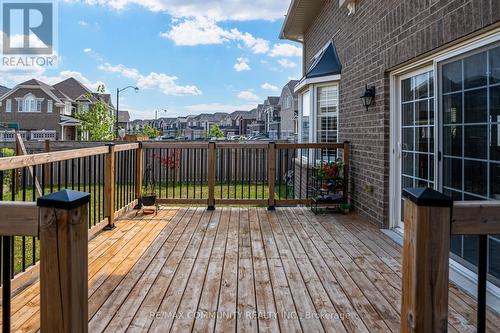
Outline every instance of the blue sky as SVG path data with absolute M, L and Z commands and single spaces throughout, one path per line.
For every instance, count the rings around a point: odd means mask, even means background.
M 153 118 L 155 109 L 168 109 L 168 116 L 175 116 L 208 112 L 227 112 L 238 109 L 250 109 L 270 95 L 280 95 L 281 87 L 292 78 L 299 79 L 301 72 L 301 45 L 279 39 L 278 37 L 289 2 L 284 0 L 123 0 L 65 0 L 59 2 L 59 51 L 61 61 L 57 70 L 38 68 L 27 71 L 0 72 L 0 84 L 11 87 L 24 79 L 35 77 L 50 84 L 70 76 L 74 76 L 93 88 L 102 82 L 113 95 L 117 87 L 137 85 L 142 89 L 136 94 L 132 89 L 122 94 L 120 109 L 130 109 L 133 118 Z

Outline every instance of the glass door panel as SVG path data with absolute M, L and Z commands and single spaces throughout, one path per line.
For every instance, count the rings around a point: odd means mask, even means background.
M 441 72 L 442 140 L 441 144 L 443 156 L 441 163 L 443 192 L 458 201 L 477 200 L 500 200 L 500 50 L 500 46 L 492 49 L 467 56 L 440 66 Z M 477 237 L 470 237 L 458 236 L 452 239 L 452 252 L 458 260 L 474 270 L 477 260 Z M 489 239 L 489 274 L 500 280 L 500 263 L 498 253 L 494 254 L 494 249 L 498 249 L 500 238 L 496 236 Z
M 401 178 L 401 189 L 411 187 L 434 187 L 434 78 L 433 71 L 426 72 L 413 75 L 400 80 L 400 115 L 399 144 L 401 148 L 400 166 Z M 404 203 L 400 194 L 401 202 L 401 211 L 400 215 L 401 223 L 404 218 Z

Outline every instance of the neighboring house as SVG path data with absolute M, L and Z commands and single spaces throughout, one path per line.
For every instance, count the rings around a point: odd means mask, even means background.
M 281 133 L 280 138 L 283 139 L 296 140 L 298 132 L 298 122 L 297 118 L 298 114 L 298 95 L 295 91 L 295 87 L 299 81 L 295 80 L 291 80 L 283 87 L 279 101 L 280 111 L 280 129 Z
M 403 224 L 402 187 L 432 187 L 458 200 L 500 200 L 500 9 L 498 0 L 477 1 L 473 0 L 395 1 L 313 0 L 292 0 L 280 37 L 303 43 L 303 77 L 294 90 L 299 94 L 299 141 L 304 142 L 351 142 L 351 154 L 352 204 L 358 212 L 383 228 L 395 228 Z M 478 239 L 459 236 L 452 239 L 453 259 L 473 269 Z M 489 257 L 489 273 L 500 279 L 500 260 L 497 254 Z M 374 103 L 366 108 L 359 97 L 369 91 L 366 86 L 375 88 Z M 489 253 L 499 253 L 500 237 L 490 237 Z
M 256 119 L 248 125 L 247 135 L 251 136 L 254 135 L 262 134 L 266 133 L 266 115 L 264 111 L 264 106 L 263 104 L 259 104 L 256 111 Z
M 244 136 L 248 136 L 250 134 L 248 126 L 256 121 L 257 112 L 257 108 L 249 111 L 237 111 L 232 114 L 234 119 L 235 124 L 238 128 L 239 130 L 238 135 Z
M 192 126 L 194 127 L 188 127 L 186 128 L 184 137 L 188 139 L 189 140 L 197 140 L 206 138 L 206 131 L 204 127 L 196 126 Z
M 268 97 L 265 101 L 263 105 L 263 111 L 265 119 L 264 118 L 265 124 L 265 131 L 268 135 L 270 139 L 275 140 L 281 139 L 280 118 L 280 107 L 279 103 L 280 97 Z
M 128 111 L 119 111 L 118 114 L 118 127 L 125 130 L 127 132 L 129 132 L 130 128 L 129 126 L 130 120 L 130 115 Z
M 4 95 L 5 94 L 10 91 L 10 89 L 4 86 L 1 86 L 0 84 L 0 97 Z
M 16 86 L 9 91 L 0 98 L 0 122 L 8 125 L 8 127 L 15 128 L 22 132 L 27 140 L 77 140 L 77 130 L 81 123 L 73 117 L 73 111 L 72 106 L 75 101 L 65 94 L 56 88 L 35 79 L 32 79 Z M 12 140 L 13 136 L 9 136 L 8 140 Z

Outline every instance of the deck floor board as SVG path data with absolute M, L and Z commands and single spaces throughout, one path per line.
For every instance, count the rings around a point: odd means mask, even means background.
M 119 221 L 115 230 L 101 233 L 89 243 L 89 332 L 321 332 L 399 332 L 399 309 L 401 298 L 401 248 L 374 226 L 355 214 L 315 216 L 306 208 L 283 208 L 271 213 L 263 208 L 223 208 L 212 212 L 202 208 L 170 208 L 161 208 L 157 216 L 135 216 L 131 214 Z M 35 332 L 39 330 L 39 282 L 35 282 L 12 299 L 12 332 Z M 449 332 L 475 332 L 476 306 L 474 299 L 450 283 Z M 488 310 L 488 331 L 500 331 L 500 316 Z

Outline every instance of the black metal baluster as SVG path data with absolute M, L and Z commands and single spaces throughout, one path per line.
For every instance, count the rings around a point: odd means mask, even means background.
M 186 198 L 189 199 L 189 181 L 190 175 L 189 177 L 190 171 L 190 149 L 188 148 L 185 150 L 187 151 L 186 170 Z
M 98 202 L 97 200 L 98 205 L 99 217 L 99 221 L 103 220 L 104 218 L 104 213 L 101 208 L 101 206 L 104 207 L 105 205 L 105 198 L 102 199 L 102 204 L 101 201 L 101 192 L 103 189 L 103 185 L 105 182 L 105 176 L 103 173 L 102 165 L 102 161 L 104 157 L 104 155 L 100 155 L 98 161 L 99 178 L 98 195 Z
M 167 160 L 166 167 L 166 172 L 165 170 L 166 176 L 166 198 L 169 198 L 170 193 L 169 195 L 170 176 L 170 150 L 168 147 L 166 150 L 166 162 Z M 173 193 L 173 196 L 175 196 L 175 193 Z M 174 190 L 173 192 L 175 192 Z
M 252 151 L 251 149 L 247 149 L 246 152 L 247 157 L 246 166 L 246 173 L 248 180 L 248 198 L 251 198 L 251 192 L 252 182 L 251 177 L 252 171 L 251 173 L 252 161 Z
M 302 149 L 300 152 L 300 163 L 299 174 L 300 172 L 299 181 L 299 198 L 301 199 L 305 198 L 303 196 L 302 187 L 303 169 L 303 158 Z
M 244 154 L 245 150 L 241 148 L 240 153 L 240 176 L 241 194 L 241 199 L 245 198 L 244 197 L 244 175 L 245 156 Z
M 478 268 L 478 286 L 477 303 L 478 301 L 477 310 L 477 333 L 486 333 L 486 296 L 487 274 L 487 265 L 488 255 L 487 251 L 488 237 L 487 235 L 479 235 Z
M 67 189 L 68 187 L 68 162 L 69 161 L 65 160 L 64 163 L 65 164 L 64 169 L 65 188 Z
M 16 182 L 18 181 L 16 175 L 16 171 L 15 169 L 11 171 L 11 201 L 15 201 L 16 195 Z
M 182 193 L 184 174 L 184 163 L 183 156 L 184 158 L 183 152 L 183 148 L 179 149 L 178 161 L 179 165 L 179 175 L 180 193 L 180 198 L 183 198 L 183 191 Z
M 81 165 L 82 163 L 81 158 L 79 158 L 77 159 L 78 163 L 77 162 L 78 166 L 77 181 L 77 187 L 78 191 L 81 191 Z
M 2 333 L 9 333 L 11 324 L 10 322 L 11 316 L 11 266 L 11 247 L 12 237 L 6 236 L 2 236 L 2 261 L 3 265 L 2 276 Z
M 94 155 L 89 158 L 89 166 L 92 165 L 89 175 L 89 183 L 88 187 L 89 191 L 91 194 L 91 201 L 90 205 L 92 205 L 93 209 L 92 219 L 89 223 L 89 228 L 96 225 L 96 187 L 95 188 L 96 180 L 96 173 L 98 172 L 96 162 L 96 155 Z
M 258 150 L 259 149 L 255 148 L 255 172 L 256 170 L 255 177 L 255 190 L 254 197 L 257 198 L 258 194 L 258 185 L 259 171 L 260 173 L 259 166 L 259 155 Z M 249 198 L 252 199 L 252 197 Z

